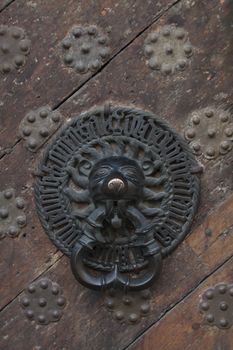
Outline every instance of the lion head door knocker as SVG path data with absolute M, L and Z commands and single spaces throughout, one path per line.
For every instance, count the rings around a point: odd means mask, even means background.
M 173 251 L 186 235 L 198 205 L 199 189 L 199 180 L 195 173 L 198 167 L 186 143 L 161 120 L 150 113 L 134 109 L 119 107 L 113 108 L 109 107 L 88 112 L 72 120 L 49 146 L 41 163 L 35 186 L 35 194 L 38 213 L 44 229 L 54 244 L 62 251 L 70 257 L 72 270 L 77 280 L 85 286 L 97 290 L 117 286 L 127 290 L 142 290 L 151 285 L 159 274 L 163 258 Z

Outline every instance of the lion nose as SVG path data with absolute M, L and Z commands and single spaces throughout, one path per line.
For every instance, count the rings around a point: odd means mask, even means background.
M 117 178 L 113 178 L 107 183 L 107 187 L 109 191 L 110 192 L 114 194 L 119 194 L 123 192 L 124 192 L 125 188 L 125 184 L 123 180 L 119 178 L 115 177 Z

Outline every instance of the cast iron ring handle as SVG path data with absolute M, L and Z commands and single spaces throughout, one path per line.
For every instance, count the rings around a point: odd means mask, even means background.
M 129 275 L 122 274 L 118 269 L 117 263 L 114 267 L 111 272 L 102 273 L 101 275 L 97 276 L 92 275 L 88 270 L 88 269 L 83 262 L 83 260 L 85 249 L 90 249 L 94 247 L 85 247 L 80 244 L 76 244 L 72 252 L 71 261 L 71 265 L 72 271 L 77 280 L 84 286 L 95 290 L 99 290 L 111 287 L 115 287 L 119 286 L 124 288 L 128 290 L 136 291 L 144 289 L 152 285 L 154 281 L 158 276 L 160 272 L 162 263 L 162 258 L 160 253 L 153 255 L 147 257 L 148 263 L 147 272 L 143 275 L 139 277 L 134 278 L 130 278 Z

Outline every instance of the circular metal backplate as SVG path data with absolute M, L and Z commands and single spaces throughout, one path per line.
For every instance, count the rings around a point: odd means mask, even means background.
M 141 201 L 137 209 L 149 220 L 154 224 L 154 238 L 161 248 L 161 252 L 163 256 L 171 252 L 183 239 L 187 233 L 197 208 L 199 193 L 199 181 L 197 176 L 193 173 L 198 165 L 184 140 L 171 129 L 161 120 L 148 112 L 122 107 L 114 108 L 101 108 L 87 112 L 73 119 L 61 132 L 49 146 L 41 162 L 37 180 L 35 184 L 35 195 L 38 214 L 46 232 L 55 245 L 66 254 L 70 255 L 75 244 L 82 235 L 85 219 L 94 209 L 90 196 L 88 185 L 88 177 L 95 163 L 104 157 L 123 156 L 135 160 L 143 171 L 145 178 L 144 189 Z M 125 249 L 127 245 L 122 244 L 121 250 Z M 76 177 L 72 177 L 72 172 L 76 172 Z

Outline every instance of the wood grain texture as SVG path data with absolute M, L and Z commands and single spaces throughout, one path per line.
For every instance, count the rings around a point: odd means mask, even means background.
M 18 142 L 1 161 L 0 182 L 3 188 L 12 186 L 23 192 L 28 202 L 28 225 L 25 229 L 26 237 L 21 236 L 15 240 L 4 240 L 0 243 L 3 260 L 1 267 L 3 282 L 1 286 L 2 304 L 4 308 L 0 315 L 2 334 L 0 341 L 0 348 L 12 350 L 30 349 L 41 350 L 74 350 L 123 350 L 149 327 L 158 321 L 179 302 L 232 256 L 233 199 L 232 194 L 232 153 L 215 161 L 203 162 L 204 172 L 201 176 L 202 197 L 199 210 L 190 235 L 171 256 L 164 261 L 163 273 L 153 289 L 153 302 L 151 314 L 139 324 L 134 326 L 121 325 L 113 321 L 102 305 L 103 299 L 99 294 L 88 290 L 79 285 L 72 275 L 68 259 L 59 255 L 40 227 L 33 202 L 32 179 L 31 173 L 40 159 L 44 148 L 38 153 L 32 156 L 24 147 L 23 142 Z M 64 103 L 59 108 L 67 120 L 92 107 L 110 101 L 114 104 L 129 105 L 149 110 L 167 120 L 170 125 L 182 134 L 189 113 L 197 109 L 222 102 L 229 106 L 233 95 L 231 87 L 232 61 L 231 39 L 229 34 L 230 28 L 232 5 L 226 1 L 181 1 L 111 60 L 102 71 L 86 83 Z M 63 14 L 63 2 L 59 8 L 60 17 L 47 11 L 56 5 L 54 1 L 48 2 L 37 1 L 38 8 L 25 12 L 32 17 L 31 24 L 25 13 L 22 17 L 26 27 L 34 33 L 38 27 L 37 37 L 47 25 L 48 33 L 55 32 L 51 37 L 46 33 L 45 48 L 54 43 L 47 66 L 42 62 L 46 51 L 40 52 L 38 43 L 34 43 L 38 62 L 30 55 L 31 62 L 22 75 L 18 75 L 13 79 L 25 79 L 22 85 L 13 85 L 8 77 L 0 89 L 7 91 L 12 88 L 13 93 L 6 93 L 4 97 L 2 138 L 4 147 L 14 143 L 17 130 L 17 125 L 27 110 L 48 103 L 54 106 L 81 84 L 77 77 L 60 65 L 55 48 L 77 18 L 77 10 L 73 8 L 75 2 L 69 2 L 68 12 Z M 195 51 L 189 68 L 183 72 L 170 77 L 161 76 L 157 71 L 151 71 L 144 61 L 143 46 L 145 38 L 151 30 L 156 30 L 166 23 L 174 23 L 184 27 L 188 32 Z M 47 327 L 37 326 L 24 318 L 16 297 L 30 282 L 42 275 L 50 277 L 63 287 L 68 303 L 61 321 Z M 114 22 L 115 52 L 144 27 L 143 16 L 150 22 L 153 16 L 138 1 L 133 32 L 125 40 L 122 36 L 122 21 L 124 6 L 118 14 L 119 20 L 111 14 L 99 17 L 100 4 L 93 5 L 98 9 L 98 17 L 88 5 L 93 2 L 85 2 L 82 8 L 82 24 L 90 17 L 104 27 Z M 24 12 L 11 4 L 11 18 L 15 18 Z M 128 8 L 124 1 L 125 12 L 132 16 L 132 8 Z M 55 29 L 58 19 L 62 22 L 59 30 Z M 206 228 L 211 229 L 211 235 L 206 235 Z M 45 77 L 39 81 L 37 77 Z M 36 15 L 39 19 L 36 24 Z
M 124 105 L 138 107 L 144 110 L 148 110 L 167 121 L 169 125 L 183 135 L 188 115 L 194 111 L 209 106 L 217 105 L 221 102 L 226 108 L 230 108 L 233 95 L 231 80 L 233 69 L 231 62 L 233 51 L 229 34 L 233 5 L 217 1 L 195 2 L 191 5 L 189 1 L 182 1 L 172 8 L 119 55 L 107 65 L 106 69 L 87 83 L 60 107 L 60 111 L 71 118 L 95 105 L 102 105 L 110 101 L 114 105 Z M 171 23 L 184 27 L 188 31 L 190 40 L 194 47 L 194 53 L 189 67 L 183 72 L 167 77 L 162 75 L 157 71 L 153 71 L 147 66 L 143 51 L 144 40 L 151 31 L 158 30 L 162 26 Z M 232 151 L 227 156 L 219 158 L 213 161 L 202 161 L 204 171 L 201 177 L 202 183 L 202 193 L 201 206 L 196 221 L 207 214 L 215 205 L 224 200 L 232 193 L 232 172 L 233 168 Z
M 0 11 L 2 11 L 8 6 L 14 2 L 16 0 L 0 0 Z
M 192 350 L 202 349 L 211 350 L 232 350 L 232 344 L 233 328 L 226 330 L 221 330 L 214 326 L 210 326 L 206 324 L 199 310 L 199 304 L 201 295 L 210 287 L 222 282 L 232 284 L 233 263 L 233 259 L 230 259 L 226 264 L 207 279 L 192 293 L 186 298 L 173 310 L 165 316 L 153 327 L 142 336 L 137 343 L 127 348 L 130 350 L 181 350 L 179 349 Z
M 161 9 L 165 9 L 169 1 L 164 1 L 162 6 L 149 1 L 144 3 L 132 1 L 115 2 L 109 1 L 103 1 L 98 4 L 94 1 L 84 1 L 77 3 L 77 1 L 59 2 L 53 0 L 48 2 L 40 1 L 22 1 L 18 0 L 1 13 L 2 23 L 21 26 L 25 29 L 32 41 L 31 53 L 22 73 L 15 72 L 1 79 L 0 86 L 0 137 L 0 165 L 0 179 L 1 189 L 12 187 L 16 187 L 19 193 L 25 194 L 28 204 L 28 226 L 16 240 L 7 239 L 0 243 L 3 256 L 12 256 L 10 265 L 8 259 L 3 259 L 0 267 L 3 277 L 0 307 L 6 305 L 23 288 L 24 284 L 37 276 L 39 272 L 44 271 L 48 265 L 46 261 L 56 250 L 54 246 L 50 244 L 39 223 L 33 203 L 33 178 L 30 173 L 36 168 L 35 164 L 40 157 L 40 152 L 33 156 L 24 148 L 22 140 L 14 147 L 10 147 L 17 142 L 18 126 L 25 113 L 30 110 L 46 104 L 53 106 L 57 104 L 68 94 L 85 82 L 91 75 L 78 75 L 64 66 L 59 56 L 59 48 L 60 42 L 72 26 L 76 24 L 85 25 L 94 23 L 103 29 L 110 28 L 112 56 L 116 54 L 146 26 L 154 20 Z M 27 253 L 23 259 L 21 255 L 25 253 L 23 246 L 27 247 Z M 45 248 L 38 250 L 38 241 Z M 10 284 L 12 288 L 4 288 L 5 283 Z M 14 254 L 14 250 L 19 248 L 19 254 Z M 18 270 L 24 260 L 24 268 Z M 126 20 L 120 25 L 123 15 Z
M 117 2 L 110 0 L 99 1 L 53 0 L 46 1 L 42 0 L 31 1 L 17 0 L 4 10 L 1 15 L 1 23 L 8 25 L 15 25 L 24 28 L 31 41 L 31 51 L 26 63 L 21 72 L 14 71 L 0 79 L 0 94 L 1 136 L 0 145 L 3 150 L 13 144 L 17 138 L 17 126 L 26 113 L 32 109 L 48 104 L 53 108 L 65 98 L 87 81 L 94 73 L 79 74 L 65 66 L 61 57 L 61 42 L 74 24 L 83 26 L 94 24 L 103 30 L 109 32 L 111 52 L 111 57 L 117 54 L 145 28 L 153 22 L 161 11 L 165 9 L 176 0 L 165 0 L 160 3 L 149 0 L 143 1 L 126 0 Z
M 224 241 L 217 238 L 216 242 L 218 254 L 212 256 L 213 263 L 210 268 L 206 263 L 205 257 L 209 255 L 208 247 L 199 257 L 194 253 L 186 242 L 180 245 L 176 251 L 164 261 L 163 272 L 153 289 L 152 309 L 150 315 L 139 324 L 132 326 L 116 323 L 103 307 L 103 300 L 100 294 L 86 289 L 79 285 L 72 275 L 69 264 L 69 259 L 65 257 L 61 258 L 58 262 L 43 275 L 48 277 L 57 282 L 63 287 L 64 293 L 68 300 L 68 304 L 65 310 L 62 320 L 57 323 L 46 326 L 37 326 L 24 318 L 17 299 L 8 305 L 1 313 L 2 332 L 3 336 L 0 345 L 5 349 L 25 349 L 25 343 L 28 349 L 35 348 L 56 350 L 65 349 L 105 349 L 118 350 L 123 349 L 154 323 L 158 322 L 162 316 L 172 309 L 175 305 L 196 288 L 199 284 L 233 256 L 232 250 L 228 255 L 223 254 Z M 206 219 L 212 226 L 219 219 L 224 227 L 225 220 L 224 213 L 225 203 Z M 230 209 L 231 227 L 229 234 L 232 238 L 233 228 L 233 196 L 226 203 Z M 204 221 L 193 233 L 194 237 L 204 235 L 203 229 Z M 63 331 L 69 323 L 69 329 L 65 332 Z M 179 318 L 175 321 L 179 324 Z
M 22 230 L 17 238 L 13 238 L 7 237 L 0 241 L 1 256 L 0 263 L 0 274 L 1 278 L 0 291 L 0 309 L 12 300 L 23 289 L 24 285 L 38 276 L 47 268 L 53 264 L 62 254 L 57 251 L 56 247 L 52 245 L 43 230 L 39 222 L 34 205 L 33 190 L 32 162 L 30 155 L 26 153 L 21 143 L 13 152 L 9 158 L 2 159 L 0 173 L 0 178 L 1 190 L 9 188 L 16 188 L 16 195 L 22 195 L 27 204 L 26 207 L 27 225 Z

